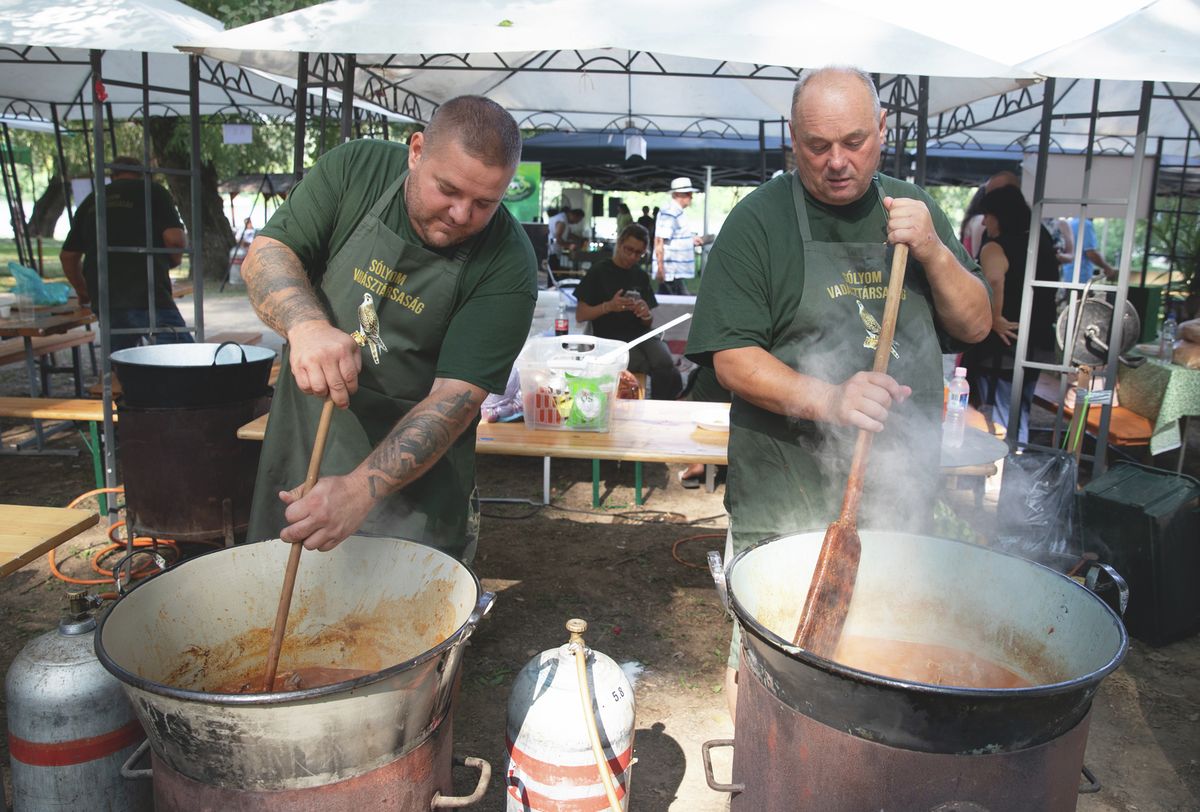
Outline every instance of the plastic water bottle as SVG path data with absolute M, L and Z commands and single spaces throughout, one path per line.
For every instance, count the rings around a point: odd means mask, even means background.
M 1174 348 L 1177 332 L 1177 322 L 1173 310 L 1169 309 L 1161 329 L 1160 339 L 1159 358 L 1170 362 L 1173 358 Z
M 948 395 L 943 426 L 943 445 L 950 448 L 957 448 L 962 446 L 966 423 L 966 415 L 969 390 L 969 385 L 966 379 L 967 370 L 962 367 L 955 367 L 954 376 L 948 387 Z
M 556 317 L 554 323 L 554 334 L 557 336 L 567 335 L 569 331 L 569 321 L 567 313 L 567 304 L 565 296 L 560 291 L 558 308 Z

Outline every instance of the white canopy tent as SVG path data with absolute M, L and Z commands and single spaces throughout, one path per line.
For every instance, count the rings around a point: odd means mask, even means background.
M 104 51 L 104 73 L 111 81 L 104 87 L 115 118 L 123 119 L 139 115 L 143 102 L 141 88 L 134 86 L 142 81 L 142 55 L 147 54 L 147 68 L 156 89 L 150 95 L 151 115 L 182 115 L 187 113 L 188 60 L 171 46 L 182 37 L 203 36 L 223 29 L 220 22 L 174 0 L 77 0 L 68 4 L 51 0 L 0 0 L 0 112 L 8 116 L 48 121 L 56 118 L 84 118 L 93 96 L 89 51 Z M 236 113 L 276 117 L 291 116 L 293 109 L 292 93 L 273 78 L 208 59 L 200 63 L 200 113 L 205 114 Z
M 930 38 L 908 28 L 855 12 L 852 38 L 828 33 L 845 27 L 847 12 L 820 0 L 764 0 L 732 8 L 720 0 L 699 0 L 688 5 L 683 23 L 678 8 L 620 0 L 513 0 L 451 0 L 433 5 L 387 0 L 336 0 L 224 32 L 179 42 L 181 48 L 272 73 L 297 76 L 299 54 L 354 54 L 356 94 L 396 111 L 427 121 L 438 103 L 461 93 L 485 94 L 510 110 L 523 128 L 673 133 L 757 139 L 761 122 L 787 118 L 793 82 L 802 66 L 849 62 L 880 74 L 885 87 L 897 74 L 934 77 L 927 96 L 929 110 L 940 110 L 1016 87 L 1029 73 Z M 896 97 L 915 114 L 916 90 L 914 86 Z

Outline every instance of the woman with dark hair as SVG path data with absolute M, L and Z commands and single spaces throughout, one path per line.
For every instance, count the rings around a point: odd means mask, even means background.
M 985 230 L 990 240 L 982 246 L 979 259 L 984 275 L 992 290 L 993 330 L 984 341 L 965 352 L 963 364 L 970 370 L 972 391 L 978 393 L 980 405 L 993 405 L 993 422 L 1008 428 L 1016 341 L 1019 327 L 1031 222 L 1031 211 L 1018 187 L 1008 186 L 986 193 L 981 202 Z M 1034 287 L 1028 339 L 1028 360 L 1047 361 L 1054 351 L 1055 302 L 1053 289 Z M 1058 281 L 1058 266 L 1052 237 L 1041 225 L 1036 266 L 1036 280 Z M 1038 377 L 1037 370 L 1028 370 L 1023 382 L 1017 431 L 1019 442 L 1028 442 L 1028 418 Z

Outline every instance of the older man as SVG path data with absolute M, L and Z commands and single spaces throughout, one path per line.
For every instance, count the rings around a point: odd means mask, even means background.
M 943 213 L 920 188 L 876 173 L 887 124 L 869 75 L 853 69 L 829 68 L 803 73 L 793 92 L 791 131 L 797 171 L 772 180 L 750 194 L 731 212 L 711 253 L 689 340 L 688 355 L 700 364 L 713 366 L 722 385 L 733 393 L 726 502 L 731 522 L 730 555 L 774 534 L 824 529 L 836 514 L 858 428 L 878 433 L 860 517 L 866 525 L 921 529 L 929 518 L 937 479 L 942 378 L 939 339 L 979 342 L 991 326 L 988 290 Z M 880 330 L 893 244 L 909 245 L 910 257 L 888 375 L 870 371 Z M 735 638 L 727 680 L 731 714 L 735 709 L 738 645 Z M 796 585 L 797 609 L 804 601 L 805 585 Z
M 512 116 L 487 98 L 466 95 L 443 104 L 408 147 L 385 141 L 352 141 L 323 156 L 255 240 L 243 266 L 249 297 L 260 317 L 287 339 L 289 347 L 272 406 L 252 507 L 250 540 L 277 537 L 327 551 L 355 532 L 415 539 L 469 561 L 475 547 L 474 426 L 487 391 L 502 392 L 513 362 L 527 336 L 536 296 L 536 258 L 527 236 L 500 204 L 519 161 L 522 140 Z M 324 397 L 337 403 L 319 482 L 307 496 L 299 494 Z

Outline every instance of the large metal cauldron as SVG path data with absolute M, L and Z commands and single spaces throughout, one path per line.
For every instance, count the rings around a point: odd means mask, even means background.
M 334 666 L 371 671 L 368 676 L 291 693 L 247 694 L 216 693 L 218 686 L 261 679 L 288 551 L 286 543 L 266 542 L 217 551 L 191 560 L 137 586 L 101 620 L 95 643 L 99 659 L 124 685 L 152 748 L 156 805 L 158 810 L 307 809 L 427 809 L 450 793 L 450 717 L 463 645 L 494 599 L 465 566 L 439 551 L 405 540 L 352 537 L 330 553 L 307 553 L 302 557 L 279 670 Z
M 953 812 L 1056 812 L 1075 809 L 1091 702 L 1101 680 L 1121 663 L 1129 643 L 1119 617 L 1092 592 L 1050 569 L 970 544 L 895 533 L 861 531 L 862 559 L 844 635 L 950 647 L 990 660 L 1028 681 L 1032 687 L 994 689 L 943 687 L 868 673 L 811 655 L 790 645 L 824 534 L 810 533 L 770 539 L 738 555 L 723 573 L 714 567 L 719 589 L 728 584 L 728 601 L 743 631 L 735 740 L 707 743 L 705 753 L 710 785 L 734 793 L 731 809 L 761 811 L 808 809 L 830 812 L 871 809 Z M 710 747 L 733 744 L 733 784 L 718 786 L 707 764 Z
M 110 357 L 122 387 L 122 405 L 154 408 L 199 407 L 245 400 L 266 394 L 271 367 L 277 354 L 268 348 L 227 342 L 223 344 L 201 343 L 139 346 L 113 352 Z

